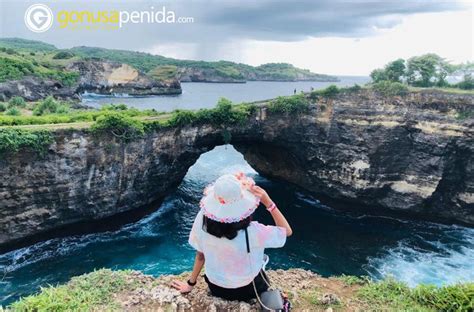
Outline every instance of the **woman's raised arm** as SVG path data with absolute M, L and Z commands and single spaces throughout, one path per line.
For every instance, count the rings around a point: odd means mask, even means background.
M 270 212 L 275 223 L 278 226 L 285 228 L 287 237 L 292 235 L 292 230 L 288 222 L 284 216 L 272 200 L 264 189 L 255 185 L 250 188 L 250 190 L 254 195 L 259 197 L 262 204 L 264 204 L 269 212 Z

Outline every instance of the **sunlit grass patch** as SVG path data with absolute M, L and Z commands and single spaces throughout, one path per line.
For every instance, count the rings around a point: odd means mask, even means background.
M 357 296 L 373 310 L 404 311 L 473 311 L 474 307 L 474 283 L 469 283 L 439 287 L 431 285 L 420 285 L 414 288 L 409 287 L 404 283 L 396 280 L 393 278 L 389 277 L 381 281 L 373 282 L 371 281 L 359 289 Z
M 127 289 L 138 286 L 126 278 L 130 271 L 114 271 L 107 269 L 102 269 L 85 275 L 74 277 L 67 284 L 54 287 L 52 286 L 42 288 L 38 294 L 25 297 L 14 303 L 9 308 L 13 311 L 77 311 L 106 310 L 112 310 L 118 308 L 114 300 L 114 294 Z

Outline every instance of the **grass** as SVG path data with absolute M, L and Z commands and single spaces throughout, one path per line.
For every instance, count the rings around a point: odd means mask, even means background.
M 196 111 L 184 110 L 178 110 L 170 113 L 158 112 L 154 110 L 146 110 L 142 111 L 134 108 L 129 108 L 123 104 L 108 105 L 99 110 L 75 110 L 70 108 L 67 103 L 61 103 L 49 97 L 35 104 L 26 103 L 20 98 L 7 103 L 0 103 L 2 110 L 7 109 L 10 105 L 14 108 L 27 106 L 21 110 L 21 116 L 10 115 L 9 109 L 0 114 L 0 129 L 14 129 L 34 131 L 41 130 L 72 129 L 90 129 L 93 133 L 102 134 L 110 134 L 127 142 L 140 137 L 146 133 L 166 127 L 181 127 L 189 125 L 198 125 L 207 124 L 222 128 L 223 141 L 227 142 L 231 140 L 230 133 L 226 129 L 228 125 L 245 124 L 261 103 L 244 103 L 235 105 L 230 101 L 223 98 L 219 100 L 216 107 L 212 109 L 201 109 Z M 300 94 L 276 98 L 265 103 L 270 113 L 289 114 L 296 114 L 308 112 L 312 101 L 316 101 L 322 97 L 331 98 L 339 94 L 358 92 L 363 89 L 357 85 L 343 89 L 332 85 L 325 89 L 314 91 L 310 95 Z M 28 144 L 16 145 L 6 141 L 9 137 L 4 135 L 0 140 L 0 145 L 4 145 L 3 152 L 8 151 L 8 147 L 16 147 L 10 151 L 18 151 L 18 146 L 27 148 Z M 472 110 L 457 114 L 456 118 L 462 120 L 472 117 Z M 30 132 L 19 132 L 18 139 L 20 135 L 30 136 Z M 398 84 L 395 89 L 398 93 Z
M 312 281 L 311 287 L 303 287 L 294 294 L 290 292 L 290 299 L 295 305 L 293 310 L 305 309 L 309 311 L 325 311 L 329 306 L 335 311 L 343 310 L 376 311 L 444 311 L 449 312 L 474 311 L 474 283 L 468 283 L 439 287 L 427 285 L 422 285 L 412 288 L 392 278 L 387 278 L 380 281 L 372 281 L 365 278 L 344 275 L 333 279 L 319 279 L 316 283 Z M 106 311 L 123 310 L 116 299 L 126 297 L 143 287 L 153 287 L 158 285 L 158 278 L 146 286 L 136 278 L 132 271 L 113 271 L 109 269 L 103 269 L 73 278 L 67 283 L 62 285 L 44 287 L 36 294 L 22 298 L 8 307 L 6 311 Z M 323 293 L 338 293 L 339 302 L 332 304 L 324 304 L 321 299 Z
M 374 310 L 403 311 L 444 311 L 448 312 L 455 311 L 473 311 L 474 307 L 474 283 L 469 283 L 439 287 L 431 285 L 420 285 L 414 288 L 410 288 L 404 283 L 389 277 L 381 281 L 371 281 L 359 289 L 357 296 L 361 300 Z
M 299 95 L 288 96 L 284 97 L 280 96 L 270 102 L 268 106 L 269 110 L 274 113 L 300 113 L 307 112 L 309 109 L 310 102 L 304 94 L 297 94 Z
M 402 96 L 408 94 L 409 88 L 408 90 L 408 86 L 404 84 L 399 82 L 382 81 L 371 84 L 371 87 L 374 91 L 383 95 L 384 96 Z
M 370 281 L 368 277 L 364 276 L 360 277 L 351 275 L 347 275 L 343 274 L 343 275 L 337 277 L 337 279 L 341 280 L 345 284 L 349 286 L 358 285 L 362 285 L 366 284 Z
M 424 91 L 422 92 L 431 91 L 435 91 L 444 93 L 448 93 L 466 95 L 474 95 L 474 90 L 465 90 L 457 88 L 451 88 L 447 87 L 443 88 L 435 87 L 428 88 L 416 87 L 409 86 L 409 91 L 413 92 L 417 92 Z
M 148 73 L 151 77 L 159 81 L 162 80 L 168 80 L 176 78 L 178 75 L 178 69 L 176 66 L 172 65 L 164 65 L 162 66 L 158 66 L 153 69 L 149 72 Z
M 64 114 L 49 114 L 37 116 L 10 116 L 0 115 L 0 153 L 17 152 L 23 148 L 32 148 L 42 154 L 51 140 L 44 140 L 42 145 L 35 139 L 37 136 L 42 137 L 51 130 L 64 129 L 89 129 L 95 135 L 109 135 L 126 142 L 142 137 L 145 133 L 166 127 L 182 127 L 188 125 L 210 124 L 218 127 L 222 127 L 224 132 L 226 126 L 239 123 L 244 123 L 255 110 L 256 106 L 246 104 L 234 105 L 228 99 L 220 99 L 215 109 L 203 109 L 196 111 L 175 111 L 171 113 L 160 113 L 153 110 L 145 111 L 129 108 L 124 105 L 109 105 L 98 111 L 69 111 Z M 33 110 L 36 110 L 40 102 Z
M 41 288 L 41 290 L 38 294 L 25 297 L 14 303 L 8 308 L 14 311 L 81 311 L 104 310 L 113 310 L 118 308 L 114 301 L 113 295 L 118 293 L 123 290 L 137 286 L 127 277 L 130 271 L 114 271 L 107 269 L 102 269 L 88 274 L 77 277 L 73 277 L 70 282 L 64 285 Z

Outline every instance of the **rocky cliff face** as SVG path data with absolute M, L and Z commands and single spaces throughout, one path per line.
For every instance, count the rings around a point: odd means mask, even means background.
M 157 81 L 140 72 L 136 69 L 126 64 L 110 62 L 94 61 L 80 61 L 70 64 L 67 68 L 68 70 L 78 72 L 80 76 L 77 89 L 79 93 L 86 91 L 101 94 L 110 94 L 125 93 L 131 95 L 152 95 L 177 94 L 181 94 L 181 86 L 177 80 L 161 81 Z
M 217 72 L 215 69 L 211 68 L 206 69 L 190 67 L 183 67 L 178 69 L 178 79 L 182 82 L 197 82 L 220 83 L 244 83 L 247 81 L 242 77 L 235 77 L 227 76 Z
M 173 79 L 164 81 L 157 81 L 142 73 L 127 64 L 101 61 L 78 61 L 67 65 L 66 70 L 70 72 L 77 72 L 79 76 L 78 82 L 68 87 L 59 81 L 31 76 L 19 80 L 0 83 L 0 101 L 6 101 L 15 96 L 20 96 L 29 101 L 38 101 L 50 95 L 58 99 L 71 100 L 79 100 L 85 91 L 100 94 L 109 95 L 114 94 L 149 95 L 179 94 L 182 92 L 180 83 L 177 79 Z
M 341 96 L 336 99 L 320 99 L 310 114 L 302 115 L 291 121 L 269 114 L 259 130 L 261 137 L 251 144 L 247 142 L 235 142 L 236 148 L 242 152 L 247 160 L 259 173 L 294 183 L 322 196 L 341 208 L 364 209 L 376 214 L 399 213 L 427 219 L 460 222 L 474 225 L 474 140 L 473 97 L 427 93 L 413 93 L 403 98 L 383 98 L 371 93 Z M 472 116 L 463 119 L 458 116 Z
M 28 76 L 20 80 L 8 81 L 0 84 L 0 101 L 7 101 L 13 97 L 17 96 L 21 96 L 27 101 L 38 101 L 50 95 L 54 96 L 56 98 L 66 100 L 71 99 L 76 100 L 80 100 L 80 94 L 76 90 L 77 88 L 73 86 L 69 87 L 58 81 L 50 79 L 46 79 L 32 76 Z
M 247 81 L 314 81 L 335 82 L 339 81 L 338 77 L 313 73 L 295 68 L 291 65 L 288 64 L 289 69 L 278 71 L 258 69 L 265 65 L 255 68 L 251 67 L 247 68 L 243 67 L 238 70 L 230 68 L 216 68 L 180 67 L 177 71 L 177 77 L 182 82 L 198 82 L 221 83 L 244 83 Z
M 405 97 L 386 98 L 366 91 L 344 94 L 332 99 L 322 98 L 316 100 L 307 114 L 291 115 L 271 112 L 262 105 L 245 125 L 229 126 L 233 144 L 253 167 L 262 174 L 294 183 L 343 208 L 369 210 L 376 214 L 399 213 L 427 219 L 474 224 L 474 119 L 458 116 L 472 116 L 474 105 L 472 96 L 435 93 L 412 93 Z M 194 164 L 200 154 L 222 143 L 222 129 L 211 124 L 159 130 L 126 145 L 112 138 L 96 137 L 85 131 L 73 130 L 58 130 L 55 134 L 55 141 L 44 158 L 26 151 L 15 155 L 5 155 L 0 160 L 0 245 L 5 246 L 50 230 L 78 222 L 96 220 L 143 207 L 159 200 L 180 183 L 190 166 Z

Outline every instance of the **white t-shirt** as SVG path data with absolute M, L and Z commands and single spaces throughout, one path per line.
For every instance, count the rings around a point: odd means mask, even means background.
M 228 288 L 238 288 L 249 284 L 257 276 L 263 265 L 264 248 L 278 248 L 283 246 L 286 241 L 286 232 L 284 228 L 276 226 L 267 226 L 255 221 L 251 222 L 247 229 L 249 237 L 250 253 L 250 258 L 247 252 L 245 234 L 245 230 L 240 230 L 235 238 L 231 240 L 224 237 L 218 238 L 204 231 L 202 227 L 203 219 L 202 209 L 197 215 L 189 236 L 189 242 L 192 247 L 204 254 L 205 258 L 205 273 L 210 282 L 221 287 Z

